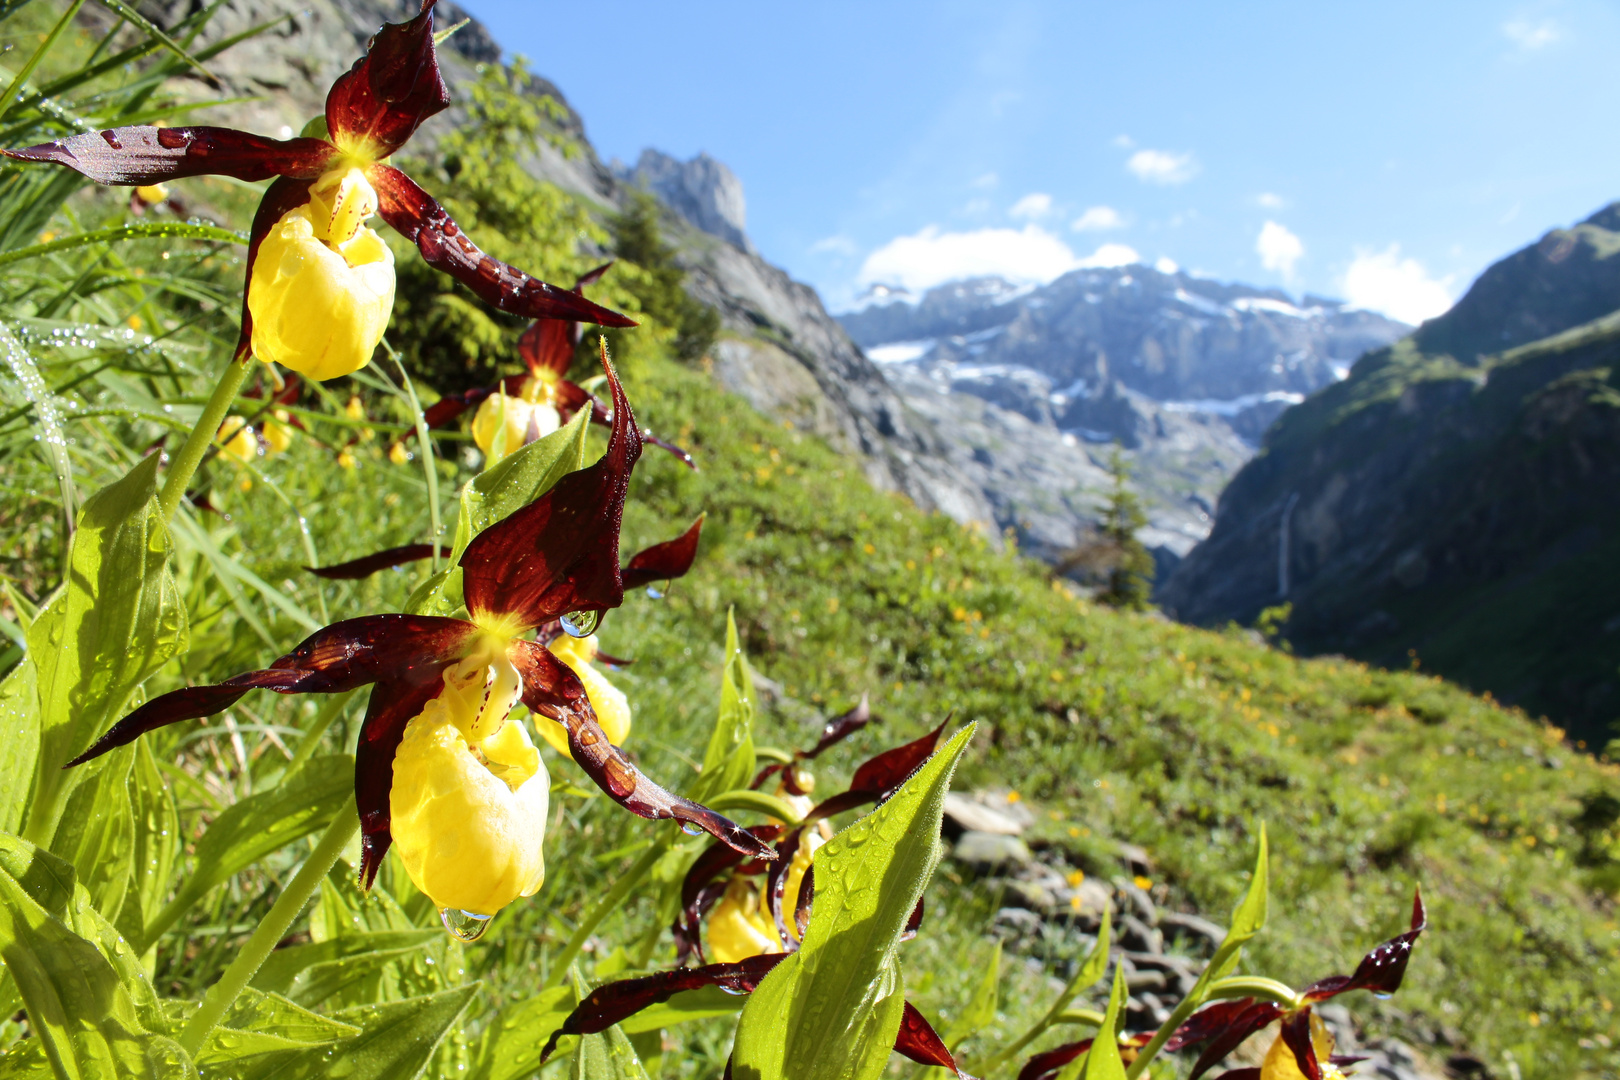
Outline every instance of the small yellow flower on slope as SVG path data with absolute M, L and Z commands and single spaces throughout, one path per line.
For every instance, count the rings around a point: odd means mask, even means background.
M 549 796 L 549 777 L 521 722 L 506 717 L 522 693 L 522 681 L 502 653 L 476 653 L 446 670 L 444 691 L 409 722 L 394 761 L 390 805 L 392 838 L 411 879 L 440 909 L 490 917 L 517 898 L 534 894 L 544 882 L 543 844 Z
M 603 731 L 614 746 L 622 745 L 631 730 L 631 709 L 625 693 L 614 685 L 592 664 L 599 652 L 597 636 L 593 634 L 583 639 L 565 635 L 551 642 L 548 647 L 553 654 L 573 671 L 583 685 L 592 708 Z M 566 729 L 559 722 L 536 716 L 540 735 L 559 752 L 566 755 L 569 751 Z
M 311 201 L 284 214 L 265 237 L 257 253 L 248 290 L 248 303 L 252 316 L 252 350 L 259 359 L 280 364 L 319 382 L 348 374 L 366 365 L 386 329 L 395 294 L 394 256 L 378 234 L 363 223 L 377 211 L 378 197 L 359 168 L 339 168 L 322 176 L 311 189 Z
M 290 415 L 286 409 L 276 409 L 272 419 L 266 419 L 261 427 L 267 455 L 283 453 L 289 448 L 292 442 L 292 430 L 290 426 Z

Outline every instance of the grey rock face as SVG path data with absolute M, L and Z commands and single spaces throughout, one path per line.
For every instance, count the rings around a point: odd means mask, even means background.
M 705 153 L 684 162 L 651 148 L 643 150 L 634 169 L 614 168 L 616 177 L 634 186 L 642 187 L 657 195 L 664 204 L 698 229 L 728 242 L 749 254 L 758 254 L 746 233 L 746 206 L 742 183 L 728 167 Z

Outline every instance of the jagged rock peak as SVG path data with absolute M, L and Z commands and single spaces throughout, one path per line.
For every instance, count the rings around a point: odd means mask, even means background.
M 742 182 L 725 164 L 703 152 L 684 162 L 655 149 L 644 149 L 632 170 L 616 164 L 615 172 L 622 180 L 650 191 L 692 225 L 751 254 L 757 253 L 746 233 L 746 205 Z

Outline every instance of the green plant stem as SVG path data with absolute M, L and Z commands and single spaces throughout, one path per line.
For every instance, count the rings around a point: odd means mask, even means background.
M 1211 983 L 1207 992 L 1191 994 L 1182 1001 L 1126 1070 L 1127 1080 L 1136 1080 L 1173 1034 L 1198 1007 L 1211 1000 L 1251 997 L 1264 998 L 1290 1008 L 1299 1005 L 1299 995 L 1285 984 L 1269 978 L 1248 976 L 1222 978 Z
M 390 347 L 388 351 L 400 372 L 406 398 L 412 412 L 423 464 L 428 498 L 431 534 L 429 542 L 432 573 L 437 573 L 439 569 L 439 547 L 442 530 L 437 484 L 434 447 L 424 414 L 401 355 Z
M 590 935 L 608 914 L 617 909 L 632 888 L 640 882 L 669 848 L 673 838 L 666 836 L 648 847 L 630 868 L 621 875 L 610 890 L 582 918 L 557 960 L 552 963 L 553 978 L 552 985 L 562 986 L 566 981 L 570 969 Z
M 160 510 L 165 524 L 172 519 L 199 465 L 252 367 L 252 359 L 241 361 L 230 359 L 204 409 L 180 450 L 171 461 L 159 499 Z
M 354 801 L 350 799 L 339 810 L 302 867 L 286 887 L 222 976 L 206 993 L 201 1004 L 179 1035 L 178 1042 L 188 1055 L 195 1057 L 209 1034 L 228 1010 L 307 904 L 360 826 Z

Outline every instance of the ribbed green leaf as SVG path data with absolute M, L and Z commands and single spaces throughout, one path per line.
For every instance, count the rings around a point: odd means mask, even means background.
M 903 984 L 897 959 L 900 936 L 940 857 L 940 821 L 951 776 L 973 733 L 971 724 L 951 739 L 889 801 L 830 840 L 814 857 L 815 905 L 802 948 L 787 958 L 764 980 L 745 1006 L 735 1042 L 732 1071 L 737 1080 L 875 1080 L 885 1070 L 904 1007 Z
M 15 833 L 20 830 L 31 792 L 40 740 L 40 723 L 36 671 L 32 657 L 25 656 L 0 683 L 0 831 Z
M 73 791 L 51 845 L 52 852 L 73 863 L 79 883 L 88 890 L 93 904 L 111 920 L 117 920 L 128 889 L 135 838 L 135 825 L 128 783 L 135 750 L 127 745 L 79 768 L 89 775 Z
M 571 1080 L 648 1080 L 647 1074 L 628 1037 L 616 1025 L 600 1033 L 581 1036 L 572 1061 Z
M 306 1000 L 307 995 L 300 993 L 309 981 L 301 978 L 308 970 L 320 966 L 346 963 L 356 958 L 384 954 L 395 956 L 442 940 L 444 935 L 440 930 L 413 929 L 349 934 L 318 942 L 274 950 L 255 974 L 250 985 L 262 991 L 280 993 L 295 1001 Z
M 1122 966 L 1117 966 L 1107 1010 L 1089 1052 L 1067 1065 L 1059 1075 L 1058 1080 L 1126 1080 L 1126 1073 L 1120 1050 L 1118 1037 L 1128 999 Z
M 755 764 L 752 734 L 755 694 L 750 668 L 741 648 L 733 610 L 728 612 L 719 712 L 704 756 L 702 772 L 690 787 L 689 797 L 700 803 L 728 791 L 746 788 L 751 780 Z
M 129 891 L 115 923 L 123 934 L 132 941 L 144 938 L 145 928 L 162 909 L 172 883 L 176 861 L 181 851 L 181 826 L 174 796 L 153 755 L 150 741 L 138 740 L 134 745 L 135 755 L 128 782 L 133 828 L 133 846 L 130 856 Z
M 571 986 L 549 987 L 533 998 L 505 1007 L 486 1027 L 473 1052 L 469 1080 L 523 1080 L 539 1070 L 539 1054 L 550 1034 L 559 1027 L 576 1003 L 575 991 Z

